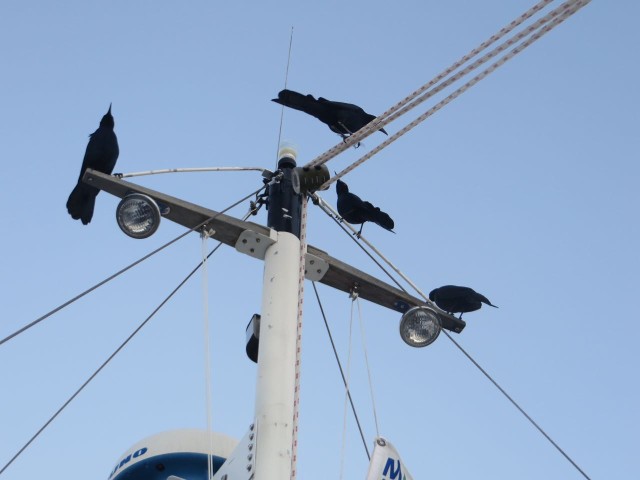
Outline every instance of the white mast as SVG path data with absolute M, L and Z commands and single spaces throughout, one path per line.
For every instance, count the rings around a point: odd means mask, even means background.
M 286 232 L 278 232 L 278 240 L 266 250 L 263 285 L 263 293 L 260 328 L 257 385 L 255 410 L 256 434 L 255 480 L 281 480 L 291 478 L 292 464 L 296 347 L 299 257 L 300 241 L 294 234 Z
M 292 181 L 296 152 L 291 148 L 283 148 L 280 153 L 279 168 L 282 174 L 278 183 L 272 183 L 269 188 L 269 211 L 268 226 L 277 231 L 277 241 L 267 248 L 264 260 L 263 292 L 260 324 L 257 381 L 255 410 L 256 432 L 255 480 L 284 480 L 293 478 L 293 455 L 296 373 L 296 357 L 298 306 L 298 297 L 300 274 L 301 195 L 294 191 Z

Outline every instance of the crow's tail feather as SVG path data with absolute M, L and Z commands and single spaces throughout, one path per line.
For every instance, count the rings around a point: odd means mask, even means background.
M 66 205 L 68 212 L 74 220 L 81 220 L 84 225 L 87 225 L 91 220 L 93 215 L 95 203 L 95 199 L 99 190 L 79 182 L 71 193 L 69 197 Z
M 480 301 L 485 304 L 489 306 L 491 306 L 495 308 L 499 308 L 498 306 L 494 305 L 484 296 L 480 294 L 478 294 Z
M 374 222 L 386 230 L 393 231 L 394 226 L 394 222 L 392 218 L 386 213 L 378 209 L 377 209 L 375 217 Z

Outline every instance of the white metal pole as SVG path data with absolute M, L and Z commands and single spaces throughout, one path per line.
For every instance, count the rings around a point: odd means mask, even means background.
M 287 480 L 291 478 L 295 379 L 298 292 L 300 250 L 300 240 L 293 234 L 286 232 L 278 232 L 278 240 L 266 250 L 263 283 L 263 293 L 259 340 L 258 372 L 256 398 L 256 433 L 255 480 Z

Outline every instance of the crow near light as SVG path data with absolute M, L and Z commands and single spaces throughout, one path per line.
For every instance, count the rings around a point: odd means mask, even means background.
M 432 308 L 425 306 L 416 306 L 404 313 L 401 319 L 400 326 L 400 334 L 405 343 L 413 347 L 424 347 L 429 345 L 435 341 L 441 330 L 441 323 L 438 315 Z
M 116 216 L 118 224 L 122 231 L 129 236 L 136 239 L 142 239 L 147 238 L 153 234 L 159 226 L 161 217 L 160 209 L 154 199 L 144 194 L 134 193 L 125 196 L 120 202 L 116 210 Z

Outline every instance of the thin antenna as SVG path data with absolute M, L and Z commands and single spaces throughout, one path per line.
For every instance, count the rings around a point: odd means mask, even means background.
M 292 25 L 290 35 L 290 40 L 288 52 L 288 56 L 285 75 L 284 85 L 284 89 L 287 89 L 288 78 L 291 55 L 293 37 L 294 27 Z M 276 164 L 276 170 L 277 168 L 277 164 L 279 160 L 279 154 L 283 123 L 284 109 L 284 104 L 281 108 L 281 113 L 279 131 L 277 149 L 276 160 L 275 158 Z

